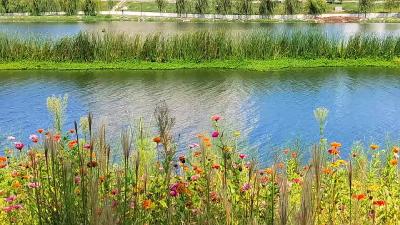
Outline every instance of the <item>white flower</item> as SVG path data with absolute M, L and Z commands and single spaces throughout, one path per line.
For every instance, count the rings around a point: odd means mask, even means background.
M 13 136 L 9 136 L 8 135 L 7 140 L 12 141 L 14 141 L 16 138 Z

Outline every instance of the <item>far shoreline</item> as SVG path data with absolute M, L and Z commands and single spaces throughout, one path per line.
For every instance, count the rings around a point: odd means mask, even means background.
M 237 70 L 258 71 L 262 72 L 271 71 L 276 71 L 313 68 L 366 68 L 370 67 L 381 68 L 400 68 L 400 59 L 389 60 L 365 58 L 361 59 L 292 59 L 284 58 L 282 59 L 260 60 L 218 60 L 198 62 L 182 61 L 160 62 L 139 61 L 117 62 L 63 62 L 41 61 L 12 61 L 0 63 L 0 70 L 83 70 L 167 70 L 190 69 L 214 69 Z

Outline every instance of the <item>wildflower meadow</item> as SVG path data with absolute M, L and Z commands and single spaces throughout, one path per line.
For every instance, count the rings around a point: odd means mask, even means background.
M 326 122 L 329 117 L 329 110 L 321 107 L 313 111 L 320 129 L 315 131 L 318 142 L 308 147 L 284 146 L 267 162 L 261 162 L 258 157 L 249 153 L 240 132 L 225 125 L 223 116 L 215 115 L 211 116 L 209 130 L 199 131 L 195 143 L 188 143 L 185 151 L 179 151 L 173 134 L 175 117 L 166 104 L 162 102 L 156 106 L 153 116 L 157 132 L 153 133 L 142 118 L 133 126 L 122 130 L 118 140 L 107 140 L 107 126 L 97 123 L 91 114 L 76 121 L 72 127 L 64 127 L 65 110 L 69 99 L 55 96 L 48 98 L 47 105 L 54 124 L 51 128 L 42 128 L 32 131 L 28 142 L 13 136 L 7 136 L 4 152 L 0 157 L 0 224 L 43 224 L 93 225 L 116 224 L 124 225 L 137 224 L 330 224 L 399 224 L 400 188 L 398 162 L 400 148 L 397 141 L 380 146 L 374 143 L 355 142 L 349 149 L 343 149 L 340 140 L 327 140 L 324 135 Z M 114 147 L 111 142 L 120 143 Z M 120 155 L 117 159 L 112 155 Z

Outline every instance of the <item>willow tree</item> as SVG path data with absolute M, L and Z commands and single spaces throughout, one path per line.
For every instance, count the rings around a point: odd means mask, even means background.
M 82 9 L 83 10 L 85 15 L 90 16 L 95 16 L 97 14 L 98 8 L 98 4 L 96 0 L 84 0 L 83 4 Z
M 363 13 L 364 15 L 364 17 L 366 17 L 366 13 L 370 11 L 373 8 L 374 4 L 374 0 L 359 0 L 359 13 Z
M 208 7 L 208 0 L 195 0 L 195 9 L 196 13 L 201 14 L 207 13 L 206 12 Z
M 291 15 L 292 15 L 298 12 L 299 5 L 300 5 L 298 1 L 299 0 L 285 0 L 284 2 L 284 6 L 286 14 Z
M 160 12 L 161 13 L 165 8 L 167 4 L 167 1 L 165 0 L 156 0 L 156 3 L 158 8 Z
M 259 7 L 259 14 L 263 16 L 269 16 L 274 15 L 275 11 L 275 9 L 276 3 L 272 0 L 261 0 Z
M 181 14 L 186 14 L 188 10 L 189 5 L 187 4 L 189 4 L 188 0 L 176 0 L 176 11 L 179 16 L 183 15 Z
M 6 13 L 10 12 L 8 10 L 8 0 L 1 0 L 0 3 L 1 3 L 0 8 L 0 12 L 2 13 Z
M 218 14 L 222 14 L 225 15 L 230 13 L 231 12 L 232 4 L 231 0 L 216 0 L 216 4 L 215 9 Z

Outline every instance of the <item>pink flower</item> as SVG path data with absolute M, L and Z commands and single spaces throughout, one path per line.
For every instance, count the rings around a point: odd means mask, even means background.
M 240 156 L 239 157 L 242 159 L 246 158 L 247 156 L 247 155 L 242 153 L 238 155 Z
M 81 177 L 80 176 L 76 176 L 74 179 L 74 183 L 78 185 L 79 184 L 81 183 Z
M 86 149 L 90 149 L 91 147 L 92 146 L 88 143 L 84 144 L 83 148 Z
M 217 131 L 213 131 L 211 135 L 213 138 L 217 138 L 219 136 L 219 132 Z
M 14 195 L 12 195 L 8 197 L 4 200 L 9 203 L 10 203 L 16 200 L 18 198 Z
M 222 117 L 218 115 L 214 115 L 211 117 L 211 121 L 212 120 L 216 122 L 220 120 L 221 118 Z
M 14 209 L 17 210 L 18 209 L 22 209 L 23 208 L 21 204 L 16 204 L 18 205 L 10 206 Z
M 11 206 L 5 206 L 7 207 L 3 207 L 3 211 L 7 213 L 11 212 L 11 210 L 12 212 L 14 208 Z
M 28 182 L 28 187 L 31 188 L 36 188 L 40 187 L 40 183 L 38 182 L 30 182 L 29 184 Z
M 37 135 L 33 134 L 32 133 L 29 137 L 29 138 L 32 142 L 37 143 L 39 139 Z
M 14 145 L 15 143 L 15 148 L 21 151 L 24 147 L 24 144 L 21 142 L 15 142 Z
M 198 180 L 200 178 L 199 175 L 193 175 L 192 177 L 191 175 L 191 180 L 194 181 Z
M 250 189 L 251 187 L 252 186 L 248 183 L 246 183 L 241 187 L 241 191 L 244 192 Z

